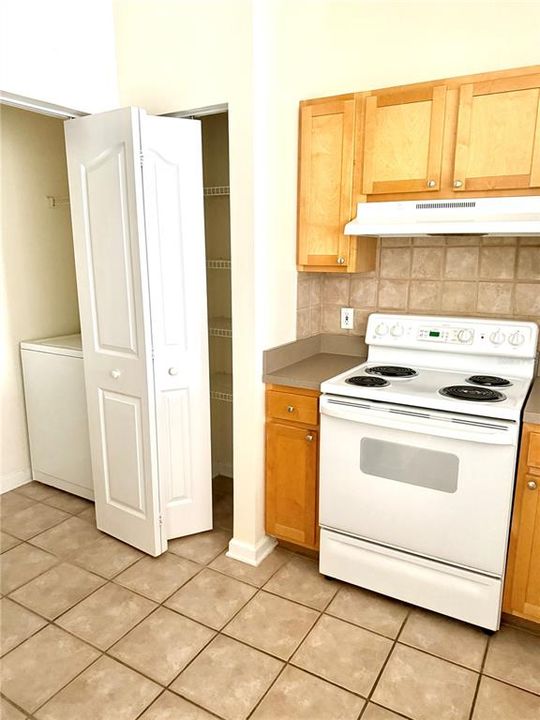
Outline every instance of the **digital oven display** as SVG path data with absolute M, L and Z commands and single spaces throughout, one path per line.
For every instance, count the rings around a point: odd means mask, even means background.
M 440 331 L 430 330 L 429 333 L 429 337 L 433 337 L 437 338 L 441 335 Z

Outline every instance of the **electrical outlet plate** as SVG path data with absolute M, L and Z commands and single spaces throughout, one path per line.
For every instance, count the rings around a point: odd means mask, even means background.
M 354 312 L 353 308 L 341 308 L 341 329 L 353 329 L 354 325 Z

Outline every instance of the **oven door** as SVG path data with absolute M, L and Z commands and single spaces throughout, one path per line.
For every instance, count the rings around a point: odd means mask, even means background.
M 501 577 L 504 567 L 514 481 L 518 432 L 517 423 L 405 407 L 326 395 L 321 400 L 320 525 L 385 545 Z

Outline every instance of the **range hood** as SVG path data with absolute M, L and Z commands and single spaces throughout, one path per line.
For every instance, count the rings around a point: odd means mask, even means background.
M 345 226 L 345 235 L 398 237 L 405 236 L 456 235 L 482 235 L 499 236 L 540 235 L 540 196 L 520 197 L 473 198 L 438 200 L 357 203 L 357 216 Z

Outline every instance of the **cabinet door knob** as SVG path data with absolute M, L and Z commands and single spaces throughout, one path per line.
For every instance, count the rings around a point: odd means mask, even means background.
M 175 367 L 170 367 L 168 370 L 168 374 L 172 376 L 174 376 L 178 374 L 178 369 Z
M 427 185 L 429 188 L 433 188 L 436 187 L 436 181 L 432 179 L 430 179 L 429 181 L 428 179 Z
M 113 379 L 117 379 L 122 375 L 121 370 L 117 369 L 112 369 L 114 370 L 111 370 L 110 374 Z
M 454 188 L 460 188 L 463 186 L 463 182 L 460 180 L 455 180 L 453 184 Z
M 527 485 L 528 489 L 532 490 L 536 490 L 537 489 L 537 485 L 536 481 L 532 480 L 531 480 L 527 482 Z
M 307 442 L 312 442 L 313 440 L 313 435 L 311 434 L 307 434 L 305 437 L 305 438 Z
M 287 412 L 289 413 L 293 413 L 295 409 L 294 406 L 290 405 L 287 408 Z
M 345 258 L 346 257 L 340 256 L 337 259 L 337 264 L 342 265 L 344 265 L 346 261 Z

